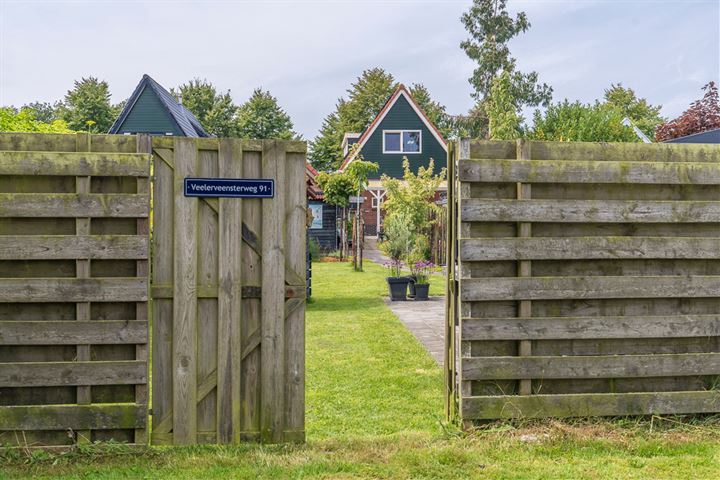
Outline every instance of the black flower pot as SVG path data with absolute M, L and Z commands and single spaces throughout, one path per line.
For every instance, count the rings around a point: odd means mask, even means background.
M 407 276 L 409 282 L 408 285 L 408 297 L 410 298 L 414 298 L 415 296 L 415 283 L 417 279 L 414 275 L 409 275 L 411 276 Z
M 407 277 L 387 277 L 387 281 L 389 289 L 390 297 L 391 301 L 405 301 L 406 299 L 407 290 L 409 281 Z
M 417 301 L 418 300 L 428 300 L 429 284 L 414 284 L 414 291 L 415 295 L 414 299 Z

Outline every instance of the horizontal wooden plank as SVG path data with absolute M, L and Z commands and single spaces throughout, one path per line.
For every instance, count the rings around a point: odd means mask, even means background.
M 0 278 L 0 302 L 14 303 L 21 302 L 143 302 L 148 300 L 148 289 L 147 278 L 132 278 L 114 277 L 107 278 Z
M 68 405 L 9 406 L 0 406 L 0 431 L 23 430 L 65 430 L 69 429 L 78 430 L 103 429 L 129 429 L 145 427 L 147 418 L 147 405 L 126 404 Z
M 145 177 L 149 176 L 150 170 L 150 155 L 146 154 L 69 152 L 7 151 L 0 151 L 0 175 L 37 175 L 70 176 L 122 176 Z
M 0 260 L 82 259 L 147 259 L 149 240 L 147 236 L 131 235 L 88 235 L 68 236 L 26 235 L 2 235 L 0 239 Z
M 671 414 L 712 413 L 720 412 L 720 391 L 693 391 L 689 392 L 669 392 L 647 393 L 538 395 L 516 396 L 486 396 L 466 397 L 461 399 L 461 414 L 463 419 L 470 420 L 521 418 L 607 416 L 618 416 L 652 414 L 662 415 Z
M 585 276 L 581 277 L 493 277 L 469 279 L 461 279 L 461 301 L 533 300 L 615 298 L 687 298 L 720 297 L 720 276 L 645 276 L 641 277 L 625 276 Z
M 606 183 L 643 184 L 698 184 L 715 185 L 720 184 L 720 164 L 705 162 L 678 162 L 582 161 L 494 159 L 459 160 L 458 175 L 460 181 L 471 182 L 503 183 L 507 182 L 544 183 Z
M 141 217 L 147 217 L 149 212 L 149 199 L 147 195 L 131 194 L 57 194 L 35 193 L 0 193 L 0 215 L 4 217 Z
M 172 299 L 174 295 L 173 286 L 169 285 L 152 285 L 152 299 Z M 218 298 L 218 285 L 196 285 L 197 298 Z M 285 298 L 305 298 L 306 293 L 305 286 L 297 286 L 287 285 L 285 288 Z M 241 293 L 242 298 L 261 298 L 261 294 L 262 290 L 260 286 L 247 286 L 242 286 Z
M 0 321 L 0 345 L 65 345 L 88 344 L 92 345 L 107 344 L 144 344 L 148 342 L 148 322 L 140 320 L 112 320 L 108 321 Z
M 42 387 L 92 385 L 130 385 L 147 383 L 147 363 L 143 361 L 86 361 L 84 362 L 34 362 L 0 363 L 0 384 L 4 387 Z
M 287 140 L 289 141 L 278 141 L 278 145 L 287 153 L 306 153 L 307 149 L 307 143 L 302 141 Z M 262 152 L 263 148 L 263 140 L 257 140 L 249 139 L 240 141 L 238 148 L 245 152 Z M 198 150 L 210 150 L 218 151 L 219 147 L 219 138 L 197 138 L 195 140 Z M 174 149 L 173 137 L 160 137 L 156 136 L 152 138 L 152 144 L 153 148 Z
M 629 316 L 566 317 L 502 318 L 462 318 L 461 331 L 463 341 L 490 340 L 519 340 L 598 339 L 643 338 L 680 338 L 720 336 L 720 314 L 710 315 Z
M 640 161 L 667 162 L 720 162 L 720 149 L 719 145 L 699 144 L 636 143 L 604 142 L 567 142 L 533 141 L 530 146 L 533 159 L 551 159 L 601 161 L 617 161 L 621 162 Z M 501 158 L 484 156 L 484 158 Z
M 562 379 L 619 378 L 716 375 L 720 374 L 720 353 L 692 353 L 686 354 L 571 356 L 527 356 L 465 357 L 461 359 L 462 380 Z
M 594 259 L 720 259 L 720 238 L 686 237 L 581 237 L 483 238 L 459 239 L 459 252 L 461 260 L 468 261 L 539 260 Z
M 567 222 L 584 223 L 588 222 L 601 223 L 693 223 L 720 222 L 720 201 L 639 201 L 605 200 L 504 200 L 471 198 L 461 200 L 460 205 L 461 221 L 466 222 Z

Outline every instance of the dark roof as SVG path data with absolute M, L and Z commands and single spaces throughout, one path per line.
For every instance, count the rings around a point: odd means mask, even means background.
M 664 143 L 695 143 L 716 144 L 720 144 L 720 128 L 716 129 L 710 130 L 703 132 L 689 135 L 668 140 Z
M 183 133 L 186 137 L 211 137 L 203 128 L 195 116 L 186 108 L 182 105 L 164 88 L 147 74 L 144 74 L 140 82 L 128 100 L 123 110 L 110 129 L 108 133 L 112 134 L 117 133 L 138 99 L 145 88 L 149 88 L 153 91 L 172 119 Z

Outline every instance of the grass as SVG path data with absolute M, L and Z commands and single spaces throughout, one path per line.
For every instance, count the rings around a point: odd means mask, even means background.
M 383 268 L 368 263 L 364 272 L 354 273 L 346 264 L 328 263 L 313 265 L 314 298 L 307 310 L 307 445 L 274 446 L 247 445 L 228 447 L 211 446 L 133 449 L 117 444 L 90 445 L 64 455 L 12 451 L 0 460 L 0 478 L 195 478 L 280 479 L 284 478 L 493 479 L 574 479 L 717 478 L 720 467 L 720 435 L 717 421 L 711 419 L 686 423 L 671 419 L 627 419 L 562 422 L 554 421 L 492 424 L 467 436 L 442 422 L 442 371 L 385 306 L 381 297 L 386 291 Z M 442 294 L 443 288 L 441 277 L 432 280 L 431 294 Z

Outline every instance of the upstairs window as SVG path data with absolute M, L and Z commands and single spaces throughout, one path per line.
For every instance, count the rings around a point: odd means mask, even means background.
M 383 130 L 383 153 L 399 153 L 406 154 L 421 153 L 421 130 Z

